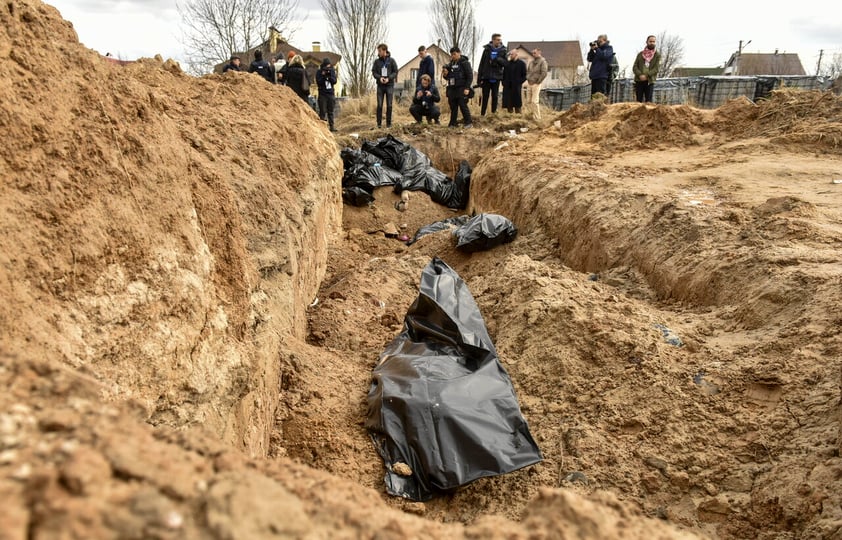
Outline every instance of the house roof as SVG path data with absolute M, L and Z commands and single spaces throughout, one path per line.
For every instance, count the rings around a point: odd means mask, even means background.
M 722 75 L 724 67 L 698 67 L 697 68 L 691 67 L 676 67 L 669 76 L 673 77 L 696 77 L 707 76 Z
M 261 50 L 265 60 L 272 60 L 279 55 L 285 60 L 289 51 L 294 51 L 296 54 L 301 55 L 305 65 L 319 66 L 324 58 L 328 58 L 335 67 L 342 58 L 339 54 L 329 51 L 322 50 L 318 51 L 305 51 L 293 46 L 285 41 L 279 40 L 275 51 L 270 51 L 270 44 L 271 40 L 268 39 L 259 45 L 246 52 L 239 52 L 234 54 L 240 57 L 243 65 L 247 67 L 253 59 L 255 50 Z M 214 72 L 219 73 L 228 62 L 227 58 L 225 61 L 214 66 Z
M 804 76 L 806 73 L 797 54 L 793 53 L 776 53 L 743 53 L 739 55 L 738 72 L 739 76 L 762 75 L 793 75 Z M 726 72 L 736 64 L 738 55 L 735 53 L 731 57 L 726 65 Z
M 509 41 L 507 44 L 507 49 L 520 48 L 529 53 L 536 48 L 541 49 L 542 55 L 547 61 L 549 67 L 576 67 L 584 65 L 581 44 L 577 41 Z

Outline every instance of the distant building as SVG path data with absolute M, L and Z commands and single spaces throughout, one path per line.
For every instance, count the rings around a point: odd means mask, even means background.
M 324 58 L 328 58 L 337 72 L 337 82 L 335 90 L 337 96 L 343 95 L 343 87 L 340 76 L 341 55 L 333 52 L 321 50 L 320 42 L 312 42 L 312 50 L 305 51 L 289 44 L 274 27 L 269 27 L 270 35 L 268 39 L 257 46 L 245 52 L 233 53 L 240 57 L 242 66 L 245 71 L 254 59 L 255 50 L 261 50 L 266 61 L 273 61 L 276 56 L 281 55 L 284 62 L 290 50 L 303 58 L 309 79 L 313 88 L 311 92 L 315 94 L 316 74 Z M 214 73 L 221 73 L 223 68 L 227 64 L 229 59 L 214 66 Z
M 723 66 L 717 67 L 700 67 L 696 68 L 690 67 L 677 67 L 673 69 L 669 76 L 675 78 L 690 77 L 713 76 L 723 75 Z
M 762 75 L 805 76 L 806 72 L 797 54 L 793 53 L 780 53 L 776 50 L 774 54 L 762 53 L 734 53 L 726 64 L 722 74 L 727 75 L 752 76 Z
M 511 41 L 507 43 L 507 50 L 517 50 L 519 57 L 527 63 L 532 59 L 531 51 L 536 48 L 541 49 L 543 57 L 548 61 L 548 75 L 543 84 L 543 88 L 559 88 L 576 84 L 584 70 L 583 56 L 580 43 L 576 41 L 547 41 L 523 42 Z

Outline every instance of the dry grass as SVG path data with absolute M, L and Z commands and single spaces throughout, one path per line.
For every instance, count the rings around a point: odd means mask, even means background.
M 484 117 L 480 117 L 480 98 L 474 98 L 469 104 L 472 118 L 472 122 L 475 127 L 498 131 L 506 131 L 523 127 L 530 129 L 540 129 L 548 126 L 556 112 L 542 105 L 542 119 L 535 119 L 533 114 L 527 107 L 522 114 L 509 113 L 499 108 L 495 115 L 489 114 Z M 372 93 L 360 98 L 352 98 L 344 99 L 341 103 L 341 110 L 337 119 L 337 127 L 341 133 L 348 133 L 376 129 L 376 95 Z M 409 112 L 409 107 L 412 100 L 408 97 L 404 97 L 400 102 L 396 99 L 393 104 L 393 126 L 411 126 L 416 122 Z M 450 110 L 446 100 L 443 96 L 440 104 L 442 127 L 446 127 L 449 120 Z M 461 122 L 461 113 L 458 120 Z

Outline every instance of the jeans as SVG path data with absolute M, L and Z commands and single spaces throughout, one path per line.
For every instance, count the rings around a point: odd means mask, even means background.
M 384 95 L 386 98 L 386 123 L 387 127 L 390 127 L 392 122 L 392 108 L 394 92 L 394 84 L 385 85 L 379 84 L 377 86 L 377 107 L 376 112 L 377 126 L 380 127 L 382 122 L 383 108 L 383 103 Z

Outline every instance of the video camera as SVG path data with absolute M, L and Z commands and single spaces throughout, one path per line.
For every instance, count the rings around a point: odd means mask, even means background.
M 593 41 L 589 43 L 589 45 L 591 48 L 599 46 L 597 41 Z

